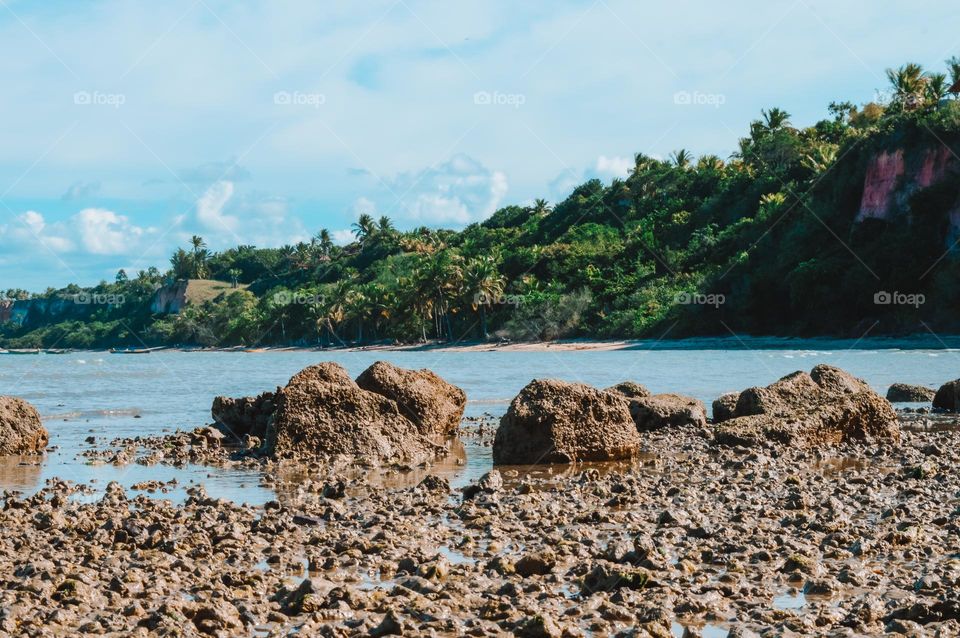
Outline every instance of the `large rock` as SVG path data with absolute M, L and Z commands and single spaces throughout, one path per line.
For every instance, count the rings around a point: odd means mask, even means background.
M 14 455 L 43 454 L 49 440 L 49 434 L 42 424 L 39 413 L 32 405 L 22 399 L 6 396 L 0 396 L 0 455 Z
M 715 441 L 724 444 L 753 445 L 766 441 L 806 446 L 817 445 L 834 445 L 850 441 L 899 441 L 900 429 L 896 414 L 889 402 L 871 389 L 868 384 L 838 368 L 819 364 L 809 373 L 795 372 L 766 387 L 749 388 L 740 394 L 732 418 L 722 421 L 715 433 Z
M 378 462 L 418 463 L 432 458 L 441 450 L 420 434 L 416 425 L 401 414 L 396 402 L 382 395 L 360 388 L 337 363 L 323 363 L 307 368 L 294 376 L 278 395 L 276 409 L 267 435 L 266 450 L 278 456 L 355 456 Z
M 960 379 L 944 383 L 937 391 L 933 399 L 933 407 L 938 409 L 950 411 L 957 411 L 960 406 Z
M 238 441 L 242 441 L 247 436 L 257 437 L 262 440 L 265 436 L 273 415 L 276 405 L 276 392 L 266 392 L 254 397 L 234 398 L 219 396 L 214 399 L 211 410 L 211 414 L 217 427 L 226 434 L 230 435 Z
M 407 370 L 383 361 L 378 361 L 365 370 L 356 380 L 357 385 L 361 388 L 384 396 L 396 402 L 402 414 L 415 424 L 423 435 L 450 436 L 456 432 L 462 418 L 466 402 L 466 396 L 463 390 L 447 382 L 430 370 Z
M 894 402 L 931 402 L 935 397 L 936 391 L 930 388 L 924 386 L 899 383 L 895 383 L 888 388 L 886 396 L 887 400 Z
M 656 430 L 667 427 L 696 426 L 705 426 L 707 422 L 706 411 L 703 403 L 696 399 L 674 394 L 658 394 L 647 397 L 630 400 L 630 411 L 638 430 L 644 432 Z
M 727 393 L 714 400 L 712 404 L 712 418 L 714 423 L 719 423 L 734 418 L 739 397 L 739 393 Z
M 636 454 L 640 445 L 640 437 L 625 400 L 615 394 L 580 384 L 573 384 L 555 380 L 535 380 L 526 386 L 512 402 L 507 412 L 502 418 L 494 440 L 493 455 L 495 464 L 569 463 L 576 461 L 603 461 L 629 458 Z

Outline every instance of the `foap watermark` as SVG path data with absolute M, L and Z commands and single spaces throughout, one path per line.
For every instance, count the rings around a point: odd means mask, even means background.
M 272 298 L 273 302 L 278 305 L 322 305 L 325 301 L 325 297 L 317 294 L 310 294 L 299 292 L 281 291 L 273 294 Z
M 503 294 L 495 295 L 488 295 L 484 293 L 478 293 L 474 295 L 473 301 L 475 305 L 485 305 L 489 306 L 500 305 L 520 306 L 523 302 L 523 298 L 519 295 L 507 295 Z
M 918 293 L 903 293 L 896 291 L 892 292 L 884 291 L 879 291 L 874 294 L 874 305 L 900 305 L 911 306 L 918 308 L 925 303 L 925 295 Z
M 321 93 L 314 92 L 288 91 L 282 90 L 274 93 L 273 98 L 274 104 L 284 106 L 306 106 L 314 108 L 318 108 L 326 103 L 326 96 Z
M 681 305 L 699 305 L 712 306 L 716 308 L 726 303 L 725 295 L 718 293 L 695 293 L 683 292 L 676 295 L 675 302 Z
M 526 95 L 519 93 L 505 93 L 498 91 L 479 91 L 473 94 L 474 104 L 484 106 L 503 106 L 519 108 L 525 104 L 526 100 Z
M 84 291 L 73 295 L 73 299 L 74 303 L 82 305 L 123 305 L 126 297 L 122 294 L 112 293 L 97 293 Z
M 83 90 L 73 93 L 73 100 L 74 104 L 82 106 L 106 106 L 115 108 L 119 108 L 126 103 L 126 98 L 125 94 L 119 93 L 108 93 L 97 91 L 90 91 Z
M 695 106 L 711 106 L 718 109 L 726 103 L 726 95 L 718 93 L 708 93 L 697 91 L 690 91 L 682 90 L 674 93 L 673 100 L 676 105 L 686 106 L 690 105 Z

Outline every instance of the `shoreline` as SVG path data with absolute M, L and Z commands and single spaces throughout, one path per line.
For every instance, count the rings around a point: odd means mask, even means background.
M 321 352 L 325 353 L 378 352 L 602 352 L 658 350 L 831 350 L 867 350 L 890 349 L 915 350 L 948 350 L 960 349 L 960 335 L 947 335 L 915 334 L 904 336 L 881 336 L 858 339 L 834 337 L 788 337 L 733 335 L 722 337 L 690 337 L 674 339 L 565 339 L 550 341 L 509 342 L 485 341 L 434 342 L 411 344 L 391 344 L 381 343 L 327 347 L 301 345 L 205 347 L 189 346 L 118 347 L 99 349 L 0 349 L 0 355 L 58 355 L 87 352 L 119 354 L 146 354 L 154 352 L 230 353 L 237 352 L 255 354 L 285 352 Z

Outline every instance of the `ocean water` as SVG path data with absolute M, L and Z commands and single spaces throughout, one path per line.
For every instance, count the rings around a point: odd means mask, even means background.
M 468 393 L 467 416 L 502 415 L 513 397 L 533 378 L 555 378 L 605 387 L 623 380 L 634 380 L 657 392 L 674 392 L 694 396 L 708 404 L 720 394 L 766 384 L 796 370 L 808 370 L 818 363 L 835 364 L 862 378 L 882 393 L 893 381 L 935 386 L 960 376 L 960 349 L 919 347 L 891 341 L 746 341 L 730 340 L 640 344 L 632 349 L 613 351 L 341 351 L 193 352 L 163 351 L 140 355 L 81 352 L 58 355 L 0 355 L 0 394 L 20 396 L 38 407 L 57 450 L 42 459 L 6 459 L 0 462 L 0 490 L 15 489 L 27 493 L 40 489 L 46 480 L 55 477 L 92 484 L 98 490 L 114 479 L 127 486 L 145 480 L 178 481 L 172 491 L 155 496 L 178 499 L 190 485 L 203 484 L 211 495 L 256 505 L 274 497 L 272 490 L 261 485 L 258 471 L 190 466 L 186 467 L 90 465 L 79 453 L 92 447 L 84 441 L 89 435 L 104 439 L 169 433 L 177 429 L 189 430 L 210 422 L 209 410 L 214 395 L 247 396 L 282 385 L 301 368 L 322 361 L 337 361 L 355 376 L 376 360 L 384 359 L 405 368 L 430 368 Z M 465 439 L 466 464 L 439 467 L 455 485 L 462 485 L 491 468 L 490 449 L 479 446 Z

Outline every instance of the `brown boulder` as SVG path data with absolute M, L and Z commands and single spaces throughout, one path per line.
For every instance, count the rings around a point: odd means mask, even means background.
M 40 454 L 44 452 L 49 440 L 48 432 L 43 426 L 38 412 L 32 405 L 22 399 L 6 396 L 0 396 L 0 455 L 17 455 Z
M 659 394 L 630 401 L 630 412 L 639 431 L 643 432 L 656 430 L 666 427 L 693 426 L 705 426 L 707 422 L 705 408 L 702 402 L 692 398 L 674 394 Z
M 960 379 L 944 383 L 937 391 L 933 399 L 933 407 L 939 409 L 949 411 L 957 411 L 960 406 Z
M 893 402 L 930 402 L 936 397 L 936 391 L 930 388 L 924 386 L 899 383 L 894 383 L 888 389 L 886 396 L 887 400 Z
M 899 441 L 900 429 L 896 414 L 889 402 L 875 392 L 863 381 L 834 366 L 818 365 L 809 373 L 795 372 L 766 387 L 750 388 L 740 394 L 732 418 L 723 421 L 715 433 L 715 440 L 720 444 L 756 445 L 763 441 L 800 445 L 834 445 L 851 441 L 867 441 L 876 440 Z
M 266 449 L 279 456 L 329 456 L 346 455 L 360 457 L 377 462 L 418 463 L 433 458 L 438 452 L 438 448 L 421 435 L 415 425 L 401 414 L 396 403 L 387 397 L 362 389 L 355 384 L 342 367 L 332 362 L 309 367 L 294 376 L 278 395 L 272 426 L 267 434 Z
M 494 464 L 568 463 L 578 461 L 603 461 L 629 458 L 636 454 L 640 445 L 640 437 L 626 402 L 622 397 L 581 384 L 573 384 L 555 380 L 534 380 L 514 398 L 497 431 L 493 447 Z
M 356 380 L 357 385 L 362 389 L 382 395 L 396 402 L 402 414 L 417 426 L 421 434 L 449 436 L 456 432 L 462 418 L 466 402 L 466 396 L 463 390 L 449 383 L 428 369 L 410 370 L 398 367 L 384 361 L 378 361 L 365 370 Z
M 740 393 L 727 393 L 714 400 L 712 404 L 712 417 L 714 423 L 720 423 L 730 419 L 734 418 Z
M 266 392 L 256 397 L 234 398 L 219 396 L 214 399 L 211 410 L 211 414 L 218 428 L 238 441 L 242 441 L 245 436 L 253 436 L 262 440 L 266 433 L 276 405 L 276 392 Z
M 644 385 L 630 381 L 625 381 L 617 384 L 606 389 L 607 392 L 618 394 L 628 398 L 641 398 L 653 395 Z

